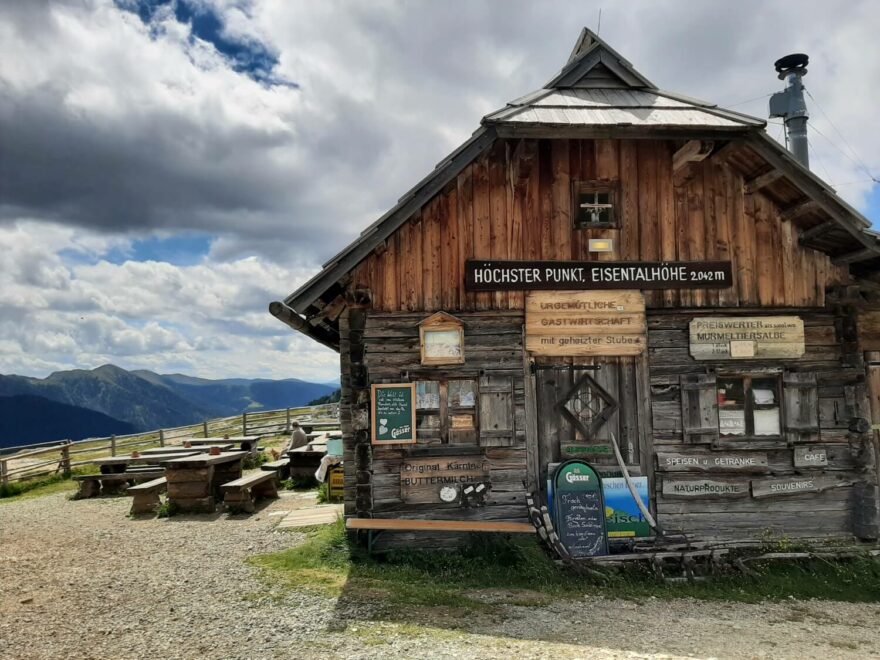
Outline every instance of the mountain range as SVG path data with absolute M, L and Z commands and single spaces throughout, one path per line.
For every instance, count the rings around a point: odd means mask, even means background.
M 0 375 L 0 406 L 4 419 L 0 429 L 0 447 L 66 438 L 72 439 L 150 430 L 194 423 L 210 418 L 236 415 L 243 412 L 298 406 L 332 393 L 338 386 L 334 384 L 321 384 L 298 380 L 236 379 L 209 380 L 178 374 L 158 374 L 146 370 L 130 371 L 108 364 L 92 370 L 76 370 L 56 372 L 43 379 L 14 375 Z M 67 423 L 57 424 L 58 417 L 67 418 Z M 123 424 L 126 431 L 106 430 L 116 428 Z M 74 413 L 69 407 L 83 410 Z

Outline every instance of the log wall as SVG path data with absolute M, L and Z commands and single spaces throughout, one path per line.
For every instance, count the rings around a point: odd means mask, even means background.
M 386 242 L 386 247 L 359 264 L 353 276 L 356 284 L 372 290 L 374 309 L 388 311 L 484 310 L 523 309 L 523 292 L 466 293 L 462 282 L 466 259 L 639 260 L 732 260 L 735 277 L 732 288 L 717 290 L 668 290 L 646 293 L 649 308 L 782 306 L 789 307 L 824 307 L 826 287 L 847 281 L 847 269 L 832 265 L 826 254 L 798 246 L 798 228 L 780 219 L 780 209 L 761 192 L 746 193 L 743 175 L 720 156 L 689 164 L 673 177 L 672 160 L 676 142 L 656 140 L 500 140 L 461 173 L 455 181 L 426 204 Z M 615 212 L 619 222 L 617 229 L 572 229 L 573 187 L 577 181 L 608 181 L 618 186 Z M 589 238 L 615 238 L 615 252 L 594 255 L 587 251 Z
M 777 440 L 742 440 L 687 433 L 688 420 L 683 419 L 682 396 L 689 396 L 684 383 L 714 382 L 714 373 L 707 375 L 707 363 L 690 358 L 688 344 L 688 323 L 692 315 L 681 311 L 649 314 L 648 334 L 653 442 L 656 455 L 670 454 L 682 457 L 705 455 L 742 456 L 751 453 L 767 457 L 767 467 L 751 474 L 737 469 L 714 469 L 709 473 L 670 471 L 656 461 L 654 494 L 659 522 L 668 529 L 681 530 L 700 539 L 752 539 L 788 537 L 826 538 L 851 536 L 854 531 L 853 513 L 860 508 L 855 500 L 862 482 L 870 478 L 872 454 L 868 437 L 850 431 L 849 424 L 854 417 L 868 417 L 863 364 L 845 353 L 843 338 L 839 336 L 840 320 L 832 312 L 799 311 L 798 316 L 804 320 L 806 352 L 801 359 L 768 362 L 743 360 L 711 364 L 711 368 L 731 372 L 779 373 L 782 380 L 782 437 Z M 705 479 L 745 485 L 745 496 L 722 497 L 704 496 L 678 497 L 663 493 L 664 482 Z M 806 492 L 756 500 L 752 480 L 787 477 L 809 479 L 830 487 L 819 493 Z M 827 466 L 794 467 L 794 453 L 800 446 L 826 452 Z M 804 420 L 791 417 L 802 400 Z M 716 402 L 718 397 L 712 390 L 706 400 Z M 737 310 L 725 310 L 725 315 L 735 315 Z

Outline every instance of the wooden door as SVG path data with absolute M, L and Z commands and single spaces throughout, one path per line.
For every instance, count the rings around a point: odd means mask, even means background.
M 572 458 L 580 458 L 597 467 L 618 468 L 611 444 L 611 434 L 616 439 L 624 460 L 633 475 L 646 474 L 642 458 L 650 458 L 644 447 L 648 421 L 641 419 L 639 400 L 640 381 L 639 374 L 641 357 L 596 357 L 577 359 L 576 363 L 561 364 L 548 361 L 534 363 L 538 457 L 538 484 L 546 484 L 548 465 Z

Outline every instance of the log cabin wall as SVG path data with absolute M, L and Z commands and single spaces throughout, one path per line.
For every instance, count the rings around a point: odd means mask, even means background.
M 464 262 L 468 259 L 579 260 L 731 260 L 735 276 L 732 288 L 717 290 L 665 290 L 645 293 L 648 308 L 707 307 L 824 307 L 826 288 L 848 281 L 847 268 L 833 265 L 826 254 L 798 245 L 798 230 L 792 223 L 783 221 L 776 203 L 760 191 L 746 192 L 747 184 L 729 153 L 690 163 L 673 175 L 673 154 L 679 144 L 664 140 L 498 139 L 490 149 L 458 175 L 457 180 L 428 202 L 386 242 L 385 249 L 362 262 L 354 273 L 354 283 L 372 291 L 374 309 L 385 311 L 488 310 L 523 309 L 523 292 L 467 293 L 463 285 Z M 573 185 L 579 181 L 607 181 L 618 187 L 615 208 L 619 229 L 572 229 Z M 587 252 L 589 238 L 614 238 L 615 252 L 599 254 Z
M 524 485 L 527 470 L 522 332 L 524 317 L 521 312 L 475 312 L 458 315 L 465 324 L 465 364 L 428 367 L 421 365 L 418 323 L 425 318 L 423 314 L 399 313 L 381 313 L 373 311 L 366 316 L 363 334 L 363 362 L 371 383 L 450 380 L 468 380 L 477 383 L 475 409 L 481 418 L 477 435 L 461 444 L 442 443 L 434 414 L 417 410 L 418 444 L 413 446 L 371 446 L 371 475 L 351 473 L 352 496 L 369 479 L 371 498 L 370 516 L 375 517 L 395 517 L 468 520 L 498 520 L 527 522 Z M 460 503 L 419 502 L 417 497 L 405 498 L 402 465 L 405 458 L 417 461 L 429 457 L 443 461 L 478 462 L 485 465 L 491 489 L 480 507 L 462 507 Z M 461 543 L 462 537 L 450 534 L 396 533 L 382 535 L 377 548 L 412 547 L 415 541 L 419 546 L 450 547 Z
M 655 494 L 658 520 L 669 529 L 681 530 L 700 539 L 750 539 L 792 537 L 823 538 L 862 535 L 853 516 L 863 508 L 855 501 L 872 462 L 870 446 L 862 434 L 850 431 L 851 419 L 868 416 L 863 363 L 858 355 L 847 355 L 840 332 L 840 316 L 830 311 L 800 310 L 797 314 L 804 322 L 806 353 L 796 360 L 750 361 L 712 365 L 709 374 L 705 363 L 692 358 L 689 351 L 688 324 L 693 315 L 671 310 L 652 314 L 648 319 L 651 402 L 654 452 L 656 457 Z M 781 386 L 781 437 L 774 439 L 743 439 L 720 436 L 717 430 L 707 434 L 698 419 L 718 419 L 716 372 L 754 373 L 779 378 Z M 826 490 L 756 500 L 753 480 L 771 479 L 824 482 Z M 664 493 L 664 482 L 701 483 L 705 480 L 742 485 L 741 492 L 718 496 L 688 497 Z M 688 468 L 686 459 L 708 454 L 717 456 L 758 457 L 755 467 Z M 796 451 L 825 456 L 826 465 L 797 465 Z M 679 464 L 672 467 L 664 459 L 670 455 Z M 776 310 L 790 315 L 793 310 Z

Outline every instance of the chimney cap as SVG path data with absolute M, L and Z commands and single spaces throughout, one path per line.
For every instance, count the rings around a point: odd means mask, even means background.
M 809 61 L 808 55 L 801 53 L 793 53 L 785 56 L 777 60 L 774 64 L 776 71 L 780 74 L 779 77 L 782 78 L 791 70 L 801 70 L 802 73 L 806 73 L 806 67 Z

